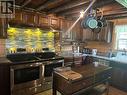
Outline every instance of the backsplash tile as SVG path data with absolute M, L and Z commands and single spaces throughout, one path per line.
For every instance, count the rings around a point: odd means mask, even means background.
M 6 41 L 6 47 L 7 53 L 15 53 L 17 52 L 17 48 L 25 48 L 26 50 L 26 52 L 37 52 L 42 51 L 42 48 L 49 48 L 49 51 L 55 51 L 54 40 L 54 33 L 52 31 L 48 31 L 40 30 L 39 28 L 33 29 L 26 29 L 16 28 L 10 27 L 12 28 L 9 28 L 7 32 L 8 34 L 8 39 Z

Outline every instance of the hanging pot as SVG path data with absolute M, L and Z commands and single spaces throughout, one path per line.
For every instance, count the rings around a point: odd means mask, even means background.
M 81 24 L 83 28 L 88 28 L 92 29 L 97 28 L 98 23 L 96 19 L 93 17 L 88 17 L 90 16 L 86 17 L 87 18 L 83 20 Z
M 97 28 L 101 28 L 105 26 L 104 25 L 102 21 L 100 20 L 98 20 Z
M 104 18 L 100 19 L 100 18 L 96 21 L 98 21 L 98 23 L 97 27 L 100 28 L 105 27 L 107 24 L 107 22 Z

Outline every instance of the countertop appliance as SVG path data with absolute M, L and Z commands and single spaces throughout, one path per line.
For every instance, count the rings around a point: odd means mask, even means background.
M 85 54 L 92 54 L 92 49 L 88 48 L 83 48 L 82 53 Z
M 10 67 L 10 72 L 11 90 L 11 95 L 30 95 L 46 90 L 51 88 L 52 86 L 52 73 L 54 68 L 63 66 L 64 60 L 62 57 L 58 56 L 55 55 L 55 53 L 49 52 L 47 53 L 33 53 L 29 54 L 25 53 L 21 54 L 12 54 L 7 56 L 7 57 L 12 63 L 12 65 Z

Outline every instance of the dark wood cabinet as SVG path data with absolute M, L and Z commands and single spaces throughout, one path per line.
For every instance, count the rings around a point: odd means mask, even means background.
M 49 18 L 50 17 L 46 16 L 39 15 L 39 26 L 42 27 L 40 26 L 44 27 L 44 26 L 48 27 L 49 25 Z
M 38 15 L 34 14 L 36 13 L 30 12 L 23 12 L 23 21 L 24 19 L 23 23 L 30 26 L 37 26 L 38 22 Z
M 59 29 L 60 27 L 60 25 L 59 18 L 54 17 L 50 17 L 50 21 L 49 26 L 54 27 L 52 28 Z
M 127 70 L 125 70 L 122 68 L 114 67 L 112 70 L 112 79 L 111 83 L 112 85 L 121 89 L 127 91 Z
M 11 23 L 14 23 L 19 24 L 23 22 L 23 16 L 22 11 L 18 10 L 16 10 L 15 13 L 15 17 L 10 20 Z
M 39 27 L 43 27 L 44 29 L 44 27 L 49 28 L 51 27 L 55 29 L 60 29 L 60 21 L 58 17 L 51 15 L 52 16 L 48 15 L 50 16 L 47 15 L 33 12 L 26 11 L 16 10 L 15 15 L 15 17 L 11 19 L 10 18 L 10 22 L 9 20 L 10 24 L 17 25 L 33 26 Z
M 0 94 L 3 95 L 11 95 L 10 92 L 11 92 L 10 89 L 10 70 L 9 65 L 8 65 L 5 63 L 1 64 L 0 65 Z
M 69 72 L 71 72 L 70 75 L 69 75 L 68 71 L 59 72 L 55 71 L 53 74 L 53 95 L 57 95 L 56 92 L 57 91 L 58 91 L 63 95 L 81 95 L 81 93 L 85 91 L 94 87 L 95 86 L 105 82 L 108 82 L 110 75 L 110 71 L 111 69 L 112 68 L 103 66 L 95 67 L 91 64 L 86 64 L 88 65 L 84 65 L 79 67 L 72 67 L 70 71 Z M 73 77 L 76 77 L 75 72 L 83 76 L 78 78 L 73 79 Z M 68 75 L 70 76 L 72 76 L 68 78 Z M 73 76 L 74 73 L 75 75 L 75 76 Z M 73 74 L 72 73 L 73 71 Z
M 112 67 L 111 80 L 110 82 L 112 86 L 119 88 L 119 89 L 127 91 L 127 71 L 126 67 L 127 69 L 127 64 L 121 63 L 119 62 L 111 61 L 99 58 L 94 57 L 93 60 L 94 61 L 98 62 L 103 65 L 106 65 Z

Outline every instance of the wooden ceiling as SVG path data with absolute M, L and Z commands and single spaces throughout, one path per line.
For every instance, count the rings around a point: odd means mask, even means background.
M 70 18 L 75 18 L 79 17 L 80 13 L 81 10 L 85 10 L 92 0 L 15 0 L 16 5 L 22 9 L 31 10 L 38 12 L 44 12 L 48 14 L 55 14 L 59 16 L 62 16 Z M 124 7 L 118 3 L 114 0 L 96 0 L 95 4 L 91 7 L 94 9 L 102 10 L 100 11 L 103 12 L 104 17 L 108 19 L 112 19 L 124 17 L 127 17 L 127 8 Z

